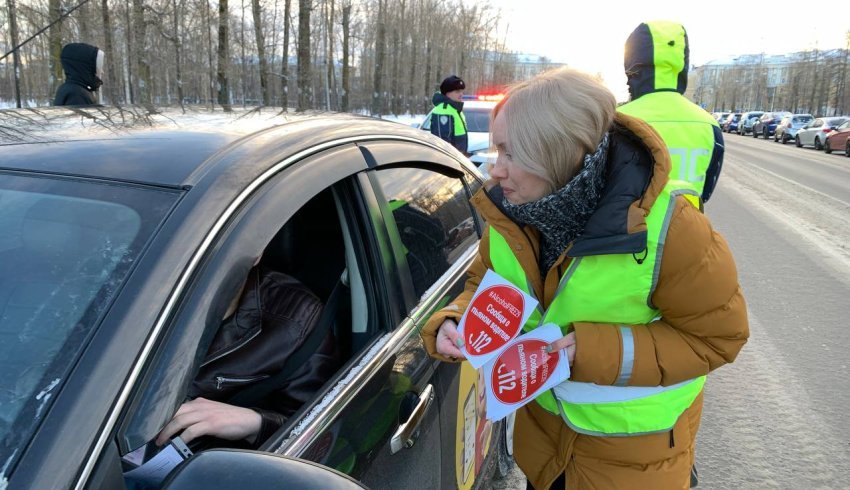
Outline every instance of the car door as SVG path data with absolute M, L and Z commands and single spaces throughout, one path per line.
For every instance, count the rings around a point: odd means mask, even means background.
M 391 234 L 388 205 L 378 193 L 371 173 L 360 173 L 346 189 L 349 205 L 345 211 L 352 226 L 352 238 L 362 275 L 370 283 L 368 318 L 377 324 L 379 334 L 363 346 L 360 355 L 353 358 L 348 372 L 341 374 L 331 396 L 316 400 L 316 404 L 305 408 L 299 420 L 293 421 L 292 430 L 266 446 L 268 450 L 317 462 L 344 472 L 374 488 L 440 488 L 443 470 L 441 463 L 442 438 L 438 401 L 439 380 L 436 375 L 436 366 L 426 353 L 416 324 L 406 313 L 410 290 L 400 266 L 403 251 Z M 413 143 L 397 143 L 406 148 L 417 148 Z
M 482 185 L 473 171 L 442 152 L 421 148 L 415 152 L 390 143 L 372 143 L 365 147 L 378 166 L 371 176 L 381 200 L 388 203 L 385 209 L 390 235 L 403 255 L 399 258 L 404 277 L 406 304 L 409 318 L 421 329 L 433 313 L 452 301 L 463 289 L 466 270 L 477 255 L 477 247 L 483 225 L 469 203 L 469 197 Z M 497 438 L 503 436 L 502 425 L 494 426 L 485 416 L 486 404 L 480 372 L 470 367 L 468 363 L 451 364 L 430 360 L 438 374 L 437 402 L 440 408 L 442 443 L 441 465 L 442 469 L 441 488 L 469 488 L 483 484 L 489 476 Z
M 823 124 L 823 119 L 816 119 L 802 127 L 798 133 L 799 138 L 802 145 L 814 145 L 814 137 L 815 135 Z

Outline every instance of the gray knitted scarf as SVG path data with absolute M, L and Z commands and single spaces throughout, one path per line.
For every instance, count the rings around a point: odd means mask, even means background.
M 512 204 L 503 198 L 502 207 L 508 216 L 521 224 L 534 226 L 542 236 L 540 263 L 541 270 L 545 274 L 572 241 L 582 233 L 588 220 L 595 210 L 605 185 L 606 164 L 609 144 L 609 133 L 605 133 L 601 141 L 593 153 L 585 155 L 582 168 L 564 187 L 535 201 L 521 204 Z

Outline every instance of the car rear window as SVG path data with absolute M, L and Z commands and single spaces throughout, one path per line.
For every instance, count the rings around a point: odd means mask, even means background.
M 809 122 L 813 120 L 813 117 L 809 116 L 795 116 L 793 119 L 793 123 L 805 123 Z
M 4 442 L 0 450 L 0 458 L 6 470 L 13 463 L 19 448 L 25 445 L 49 407 L 53 394 L 59 391 L 70 369 L 117 293 L 153 232 L 179 197 L 177 192 L 109 183 L 24 176 L 0 172 L 0 365 L 3 375 L 0 379 L 0 436 Z

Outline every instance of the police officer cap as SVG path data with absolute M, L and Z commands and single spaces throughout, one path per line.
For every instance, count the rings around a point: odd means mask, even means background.
M 454 75 L 452 75 L 443 80 L 440 86 L 440 92 L 445 95 L 450 92 L 457 90 L 461 90 L 465 89 L 465 85 L 464 81 L 460 78 Z

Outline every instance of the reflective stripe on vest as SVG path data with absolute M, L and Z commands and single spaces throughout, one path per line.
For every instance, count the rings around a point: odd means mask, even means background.
M 702 195 L 708 168 L 714 151 L 715 143 L 713 126 L 717 126 L 717 122 L 706 112 L 676 92 L 663 91 L 646 94 L 633 101 L 618 107 L 619 112 L 639 118 L 651 125 L 660 135 L 668 149 L 671 159 L 671 167 L 670 178 L 678 181 L 697 191 L 698 195 Z
M 432 114 L 449 116 L 454 119 L 453 128 L 453 136 L 462 136 L 467 133 L 465 119 L 465 117 L 462 112 L 457 111 L 454 107 L 446 103 L 438 103 L 432 112 Z
M 535 312 L 537 319 L 523 325 L 526 331 L 543 324 L 554 323 L 564 331 L 573 322 L 619 323 L 622 342 L 622 368 L 613 387 L 568 381 L 538 396 L 535 401 L 552 414 L 560 415 L 570 427 L 580 433 L 604 436 L 629 436 L 668 431 L 701 392 L 705 379 L 704 375 L 672 386 L 642 387 L 625 386 L 631 377 L 635 349 L 631 325 L 647 324 L 660 316 L 651 301 L 658 278 L 665 239 L 677 196 L 697 193 L 682 182 L 669 181 L 646 217 L 647 231 L 647 257 L 639 263 L 630 253 L 575 257 L 561 279 L 555 295 L 545 313 Z M 489 234 L 490 257 L 494 271 L 527 293 L 534 295 L 528 278 L 505 238 L 490 225 Z

